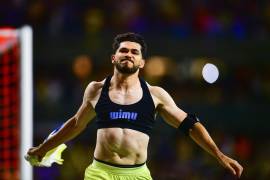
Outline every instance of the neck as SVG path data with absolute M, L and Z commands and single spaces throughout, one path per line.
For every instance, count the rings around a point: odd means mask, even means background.
M 115 70 L 113 75 L 112 78 L 112 86 L 113 86 L 119 89 L 126 89 L 126 90 L 137 84 L 139 82 L 138 73 L 139 71 L 133 74 L 123 74 L 116 71 L 118 70 Z

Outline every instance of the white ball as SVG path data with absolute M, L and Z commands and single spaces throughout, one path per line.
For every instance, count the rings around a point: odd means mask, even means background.
M 218 69 L 214 64 L 208 63 L 206 64 L 205 64 L 202 70 L 202 75 L 205 81 L 211 84 L 215 82 L 218 79 L 219 73 Z

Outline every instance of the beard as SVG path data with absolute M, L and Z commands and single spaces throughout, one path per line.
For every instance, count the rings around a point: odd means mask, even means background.
M 120 73 L 125 74 L 132 74 L 136 73 L 139 68 L 140 67 L 133 64 L 133 66 L 131 67 L 127 67 L 129 66 L 119 63 L 121 62 L 116 62 L 115 65 L 116 68 Z

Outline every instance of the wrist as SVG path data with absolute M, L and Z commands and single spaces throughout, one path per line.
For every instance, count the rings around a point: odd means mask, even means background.
M 224 154 L 220 151 L 218 150 L 215 154 L 216 159 L 220 161 L 221 160 L 224 158 Z
M 38 154 L 42 156 L 44 156 L 45 155 L 47 151 L 45 145 L 44 147 L 44 143 L 43 143 L 39 145 L 38 148 Z

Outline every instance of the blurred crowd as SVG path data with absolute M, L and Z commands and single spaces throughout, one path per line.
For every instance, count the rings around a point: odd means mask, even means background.
M 146 1 L 142 0 L 103 0 L 99 1 L 89 0 L 79 0 L 75 1 L 69 0 L 31 0 L 27 1 L 19 0 L 13 0 L 11 1 L 6 0 L 1 1 L 0 12 L 0 24 L 5 25 L 20 26 L 26 23 L 31 25 L 41 31 L 48 33 L 48 35 L 58 35 L 64 33 L 94 33 L 113 31 L 129 31 L 161 33 L 168 33 L 169 32 L 175 36 L 182 37 L 193 37 L 198 35 L 208 37 L 232 37 L 240 39 L 247 37 L 262 38 L 269 37 L 270 19 L 270 3 L 266 0 L 259 1 L 249 0 L 223 1 L 205 0 L 183 0 L 179 1 L 175 0 L 150 0 Z
M 34 129 L 35 145 L 39 144 L 49 133 L 53 129 L 72 116 L 80 105 L 85 87 L 89 82 L 95 80 L 100 81 L 113 71 L 110 61 L 112 39 L 116 34 L 129 31 L 138 32 L 145 36 L 149 49 L 149 55 L 146 60 L 146 65 L 142 73 L 143 77 L 151 84 L 160 86 L 167 90 L 182 109 L 188 112 L 196 112 L 222 151 L 231 155 L 242 163 L 245 169 L 242 179 L 259 180 L 270 179 L 270 159 L 268 155 L 270 151 L 268 114 L 270 101 L 270 56 L 269 51 L 270 43 L 270 1 L 240 0 L 219 1 L 209 0 L 147 0 L 42 0 L 2 0 L 0 4 L 0 26 L 20 27 L 26 24 L 32 25 L 34 32 Z M 155 180 L 173 180 L 186 179 L 190 180 L 215 179 L 225 180 L 234 179 L 215 160 L 182 134 L 165 124 L 162 120 L 158 119 L 150 144 L 148 165 Z M 93 122 L 85 132 L 73 141 L 69 142 L 69 148 L 64 153 L 65 162 L 63 166 L 56 165 L 51 168 L 35 168 L 35 179 L 82 179 L 85 168 L 92 161 L 95 142 L 95 126 Z M 219 78 L 213 85 L 204 81 L 201 72 L 205 63 L 213 63 L 219 68 Z

